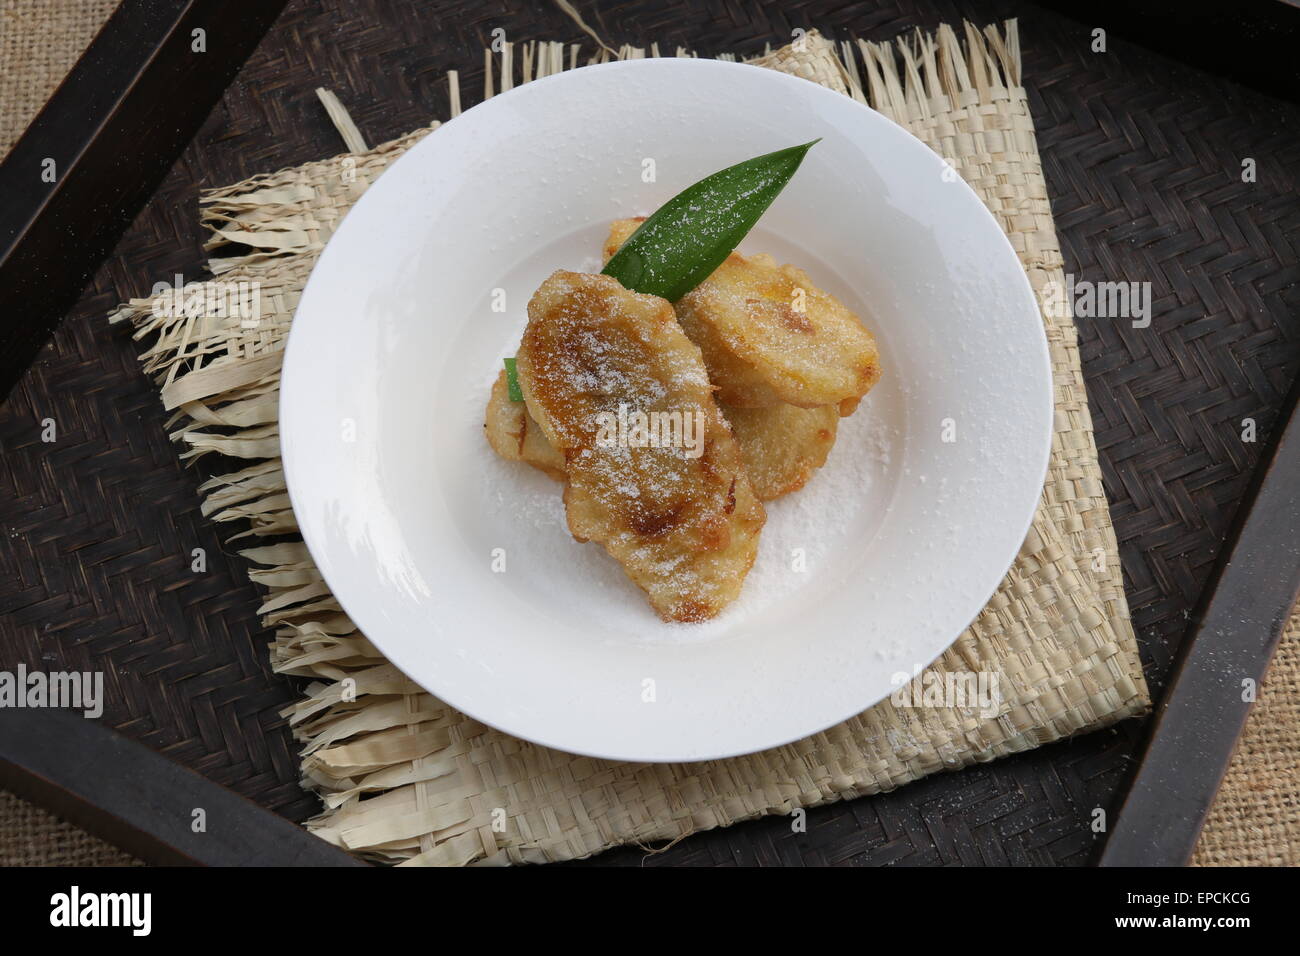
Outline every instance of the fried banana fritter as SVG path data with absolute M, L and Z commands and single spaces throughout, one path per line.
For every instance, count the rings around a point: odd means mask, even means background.
M 730 425 L 740 450 L 751 485 L 760 500 L 769 501 L 800 489 L 825 462 L 835 440 L 840 415 L 834 405 L 808 410 L 785 404 L 761 408 L 739 409 L 719 404 L 719 408 Z M 487 413 L 485 426 L 490 444 L 502 457 L 527 463 L 562 482 L 565 478 L 564 458 L 546 439 L 539 426 L 528 413 L 524 403 L 510 401 L 503 371 L 493 387 Z
M 740 446 L 751 483 L 761 500 L 768 501 L 799 490 L 826 461 L 835 441 L 840 415 L 836 405 L 805 409 L 783 403 L 761 408 L 735 408 L 719 404 Z
M 487 439 L 492 448 L 503 458 L 526 462 L 561 482 L 566 478 L 564 456 L 553 446 L 528 412 L 525 403 L 510 401 L 507 374 L 503 369 L 492 386 L 484 427 Z
M 567 478 L 564 497 L 570 531 L 578 541 L 598 541 L 624 568 L 663 619 L 687 622 L 709 619 L 737 597 L 755 557 L 765 514 L 746 474 L 740 449 L 714 400 L 700 351 L 682 332 L 668 302 L 628 291 L 611 277 L 559 271 L 543 282 L 528 305 L 529 319 L 517 357 L 518 377 L 528 408 L 554 448 L 564 454 Z M 660 427 L 636 428 L 638 414 Z
M 876 341 L 853 313 L 829 294 L 817 288 L 806 273 L 792 265 L 779 265 L 769 256 L 732 254 L 710 276 L 673 306 L 684 332 L 700 347 L 719 400 L 733 407 L 767 407 L 783 402 L 805 408 L 838 404 L 842 415 L 848 415 L 881 375 Z M 606 262 L 640 225 L 641 219 L 615 220 L 603 250 Z

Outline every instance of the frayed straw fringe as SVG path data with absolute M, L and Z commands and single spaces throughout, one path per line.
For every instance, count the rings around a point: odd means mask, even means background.
M 258 613 L 275 636 L 270 651 L 275 671 L 311 679 L 306 698 L 285 712 L 303 749 L 303 785 L 320 794 L 326 810 L 307 825 L 323 838 L 375 860 L 444 865 L 531 862 L 579 857 L 619 844 L 674 840 L 696 830 L 888 789 L 928 773 L 983 761 L 1141 712 L 1148 703 L 1118 572 L 1118 558 L 1101 485 L 1070 321 L 1047 321 L 1057 387 L 1058 431 L 1043 506 L 1009 578 L 980 617 L 936 666 L 936 670 L 998 668 L 1006 685 L 1004 709 L 995 719 L 956 709 L 903 710 L 884 704 L 808 740 L 757 755 L 704 764 L 636 766 L 575 757 L 527 744 L 484 727 L 420 690 L 382 657 L 343 613 L 300 540 L 289 503 L 278 456 L 277 402 L 282 347 L 307 274 L 347 209 L 391 162 L 438 124 L 366 151 L 361 135 L 332 93 L 318 92 L 352 152 L 207 191 L 200 200 L 215 280 L 258 283 L 262 316 L 250 329 L 229 318 L 184 314 L 185 289 L 127 303 L 111 316 L 149 344 L 140 359 L 159 385 L 173 436 L 189 460 L 214 452 L 248 461 L 247 467 L 203 482 L 203 514 L 231 527 L 267 596 Z M 979 190 L 1012 238 L 1037 290 L 1061 268 L 1021 80 L 1016 22 L 1002 26 L 910 34 L 891 43 L 831 42 L 813 32 L 749 62 L 800 76 L 867 103 L 932 144 Z M 532 42 L 485 52 L 485 95 L 584 64 L 661 55 L 658 48 L 602 47 L 585 58 L 575 44 Z M 1090 575 L 1074 558 L 1103 552 L 1108 571 Z M 460 112 L 459 74 L 448 73 L 452 117 Z

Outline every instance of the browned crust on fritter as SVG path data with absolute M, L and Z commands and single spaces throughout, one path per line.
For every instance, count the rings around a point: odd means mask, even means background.
M 765 514 L 745 472 L 741 451 L 716 405 L 699 351 L 680 330 L 670 305 L 659 298 L 631 293 L 610 277 L 558 271 L 542 284 L 529 303 L 529 320 L 517 358 L 518 377 L 529 411 L 553 446 L 565 456 L 567 479 L 564 497 L 570 529 L 576 539 L 600 542 L 647 594 L 656 611 L 666 620 L 691 621 L 712 617 L 737 596 L 754 559 Z M 702 432 L 701 454 L 692 458 L 680 446 L 648 447 L 603 444 L 600 415 L 616 414 L 621 405 L 647 413 L 699 416 Z
M 552 445 L 528 413 L 525 403 L 510 401 L 506 371 L 502 370 L 493 384 L 486 413 L 484 429 L 488 442 L 497 454 L 506 459 L 524 462 L 561 481 L 565 479 L 564 458 Z
M 834 444 L 840 415 L 834 406 L 806 410 L 784 404 L 759 408 L 739 409 L 719 403 L 719 408 L 730 425 L 740 449 L 750 483 L 760 500 L 770 501 L 799 490 L 825 462 Z M 510 403 L 505 390 L 503 372 L 500 396 L 495 385 L 488 415 L 489 440 L 502 457 L 520 460 L 537 468 L 558 481 L 565 481 L 564 461 L 528 414 L 524 403 Z M 493 405 L 499 402 L 509 403 L 512 414 L 522 414 L 527 421 L 521 424 L 512 424 L 505 451 L 492 438 Z M 523 441 L 526 429 L 529 437 L 536 436 L 536 441 Z
M 808 409 L 782 404 L 760 408 L 737 408 L 721 405 L 741 448 L 750 480 L 761 500 L 770 501 L 801 489 L 825 463 L 835 441 L 840 415 L 836 406 Z

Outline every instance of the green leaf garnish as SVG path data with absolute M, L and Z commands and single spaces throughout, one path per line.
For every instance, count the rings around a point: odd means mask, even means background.
M 674 303 L 710 275 L 733 251 L 793 176 L 807 151 L 818 141 L 765 154 L 719 171 L 693 184 L 664 204 L 639 227 L 603 269 L 603 274 L 612 276 L 630 291 L 656 295 Z
M 516 359 L 512 357 L 504 359 L 504 365 L 506 370 L 508 391 L 509 399 L 513 402 L 523 402 L 524 398 L 518 381 L 516 363 Z

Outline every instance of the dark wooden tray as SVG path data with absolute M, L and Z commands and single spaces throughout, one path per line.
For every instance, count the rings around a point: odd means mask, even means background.
M 256 808 L 299 822 L 317 806 L 298 786 L 295 746 L 277 711 L 297 697 L 294 681 L 271 675 L 254 611 L 259 593 L 197 508 L 203 471 L 181 468 L 166 438 L 157 393 L 135 362 L 136 345 L 106 326 L 107 311 L 175 274 L 201 275 L 197 190 L 342 150 L 313 90 L 334 89 L 372 144 L 447 114 L 446 69 L 459 69 L 467 106 L 482 87 L 482 49 L 498 26 L 512 39 L 587 40 L 554 6 L 501 10 L 464 2 L 400 5 L 374 0 L 291 0 L 271 25 L 280 3 L 129 0 L 0 171 L 0 303 L 5 315 L 0 367 L 16 383 L 0 413 L 4 460 L 0 488 L 0 668 L 103 669 L 109 698 L 99 723 L 0 717 L 0 779 L 154 860 L 327 862 L 315 839 Z M 1112 861 L 1179 862 L 1189 850 L 1247 710 L 1210 691 L 1262 672 L 1296 590 L 1298 439 L 1281 442 L 1299 366 L 1300 115 L 1292 66 L 1248 45 L 1248 27 L 1267 24 L 1265 44 L 1295 39 L 1295 10 L 1264 1 L 1203 25 L 1142 32 L 1161 11 L 1148 3 L 1091 7 L 1085 22 L 1025 1 L 745 5 L 637 0 L 583 12 L 610 41 L 746 53 L 786 42 L 795 26 L 878 39 L 965 18 L 981 23 L 1019 16 L 1025 73 L 1067 269 L 1081 278 L 1153 282 L 1152 328 L 1081 320 L 1081 351 L 1130 602 L 1151 689 L 1165 706 L 1151 748 L 1142 720 L 958 773 L 933 776 L 892 793 L 811 811 L 806 835 L 773 818 L 696 836 L 655 857 L 624 849 L 600 856 L 603 864 L 1073 864 Z M 264 837 L 213 847 L 169 826 L 206 791 Z M 112 744 L 120 779 L 86 771 L 83 754 Z M 31 164 L 58 155 L 63 181 L 42 193 Z M 1112 839 L 1091 829 L 1095 807 L 1114 813 L 1133 787 Z M 208 29 L 208 53 L 198 68 L 184 52 L 193 27 Z M 1184 62 L 1122 38 L 1125 29 L 1150 45 L 1176 40 Z M 200 546 L 210 555 L 207 574 L 191 574 L 189 551 Z M 1108 28 L 1107 53 L 1091 52 L 1092 30 Z M 1260 441 L 1241 442 L 1242 419 L 1256 419 Z M 40 441 L 42 419 L 58 421 L 59 441 Z M 1241 182 L 1242 158 L 1257 160 L 1257 182 Z

